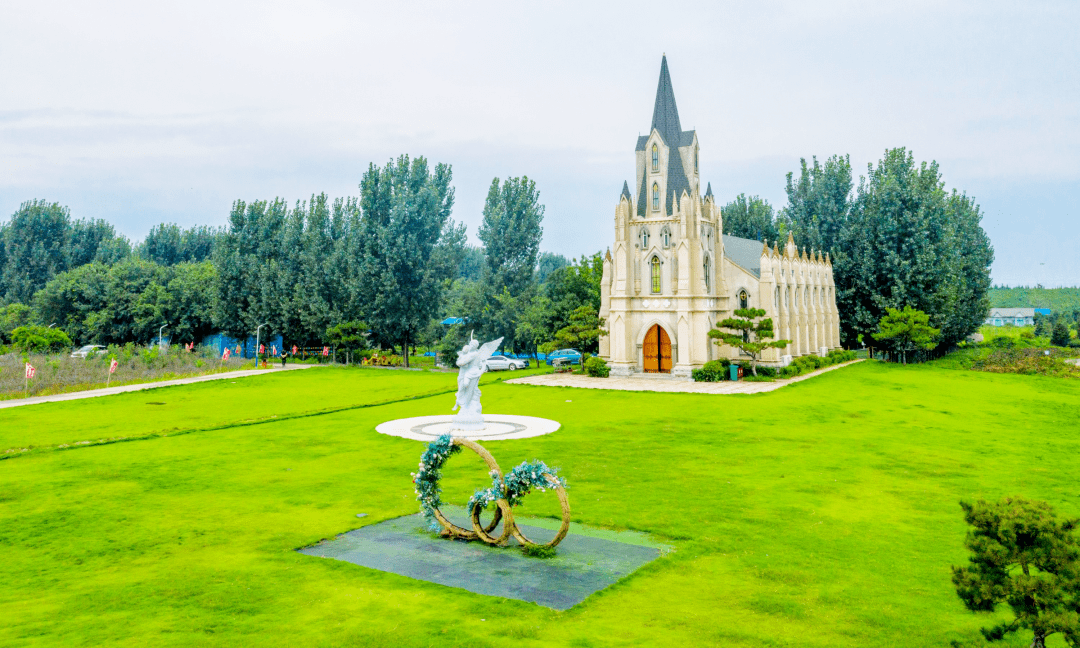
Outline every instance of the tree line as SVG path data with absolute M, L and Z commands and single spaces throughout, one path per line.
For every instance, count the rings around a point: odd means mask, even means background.
M 985 319 L 989 307 L 990 267 L 994 257 L 992 246 L 981 225 L 981 212 L 974 199 L 954 190 L 946 191 L 937 162 L 916 164 L 912 153 L 903 148 L 887 150 L 883 158 L 854 184 L 849 156 L 832 156 L 824 162 L 802 160 L 798 176 L 789 172 L 786 184 L 787 204 L 778 211 L 760 197 L 741 194 L 722 208 L 724 234 L 782 243 L 790 231 L 799 246 L 831 254 L 843 345 L 847 347 L 870 344 L 881 320 L 892 309 L 914 308 L 927 314 L 931 325 L 940 331 L 938 347 L 948 349 L 978 329 Z
M 504 337 L 506 351 L 532 352 L 568 324 L 574 311 L 585 304 L 594 317 L 599 307 L 600 253 L 573 263 L 560 255 L 539 252 L 544 208 L 534 181 L 524 177 L 493 180 L 484 207 L 478 247 L 468 245 L 465 226 L 450 218 L 454 203 L 451 166 L 402 156 L 382 167 L 371 164 L 359 182 L 359 196 L 331 199 L 324 193 L 291 204 L 282 198 L 234 202 L 225 228 L 198 227 L 187 229 L 166 222 L 157 226 L 136 246 L 103 221 L 72 220 L 66 207 L 43 201 L 26 202 L 0 230 L 0 343 L 10 342 L 11 330 L 28 324 L 53 325 L 67 332 L 76 343 L 108 344 L 152 340 L 164 323 L 173 341 L 197 341 L 218 331 L 243 339 L 264 324 L 263 334 L 280 334 L 291 344 L 307 346 L 346 340 L 358 347 L 357 336 L 342 331 L 364 331 L 364 344 L 399 350 L 406 358 L 415 346 L 452 345 L 473 331 L 480 337 Z M 449 328 L 438 323 L 450 316 L 467 319 L 464 325 Z

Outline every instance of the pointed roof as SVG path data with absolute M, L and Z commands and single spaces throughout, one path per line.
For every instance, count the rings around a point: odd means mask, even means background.
M 710 181 L 707 185 L 707 190 L 705 196 L 707 198 L 714 197 L 713 194 L 711 187 L 711 183 Z
M 636 149 L 643 152 L 653 129 L 658 131 L 665 144 L 669 147 L 666 194 L 662 202 L 667 214 L 674 213 L 675 204 L 683 191 L 690 192 L 690 186 L 678 148 L 693 145 L 695 134 L 694 130 L 682 132 L 665 54 L 662 58 L 660 75 L 655 101 L 650 135 L 639 136 Z M 642 178 L 638 191 L 637 214 L 643 217 L 648 214 L 647 205 L 651 204 L 648 192 L 648 174 Z
M 658 130 L 668 146 L 678 147 L 681 139 L 682 132 L 667 62 L 666 55 L 663 55 L 651 128 Z
M 628 183 L 624 180 L 624 185 L 621 194 L 620 198 L 625 198 L 629 201 L 633 201 L 629 190 Z

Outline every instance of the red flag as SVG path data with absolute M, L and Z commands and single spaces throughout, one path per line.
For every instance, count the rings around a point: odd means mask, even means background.
M 25 376 L 27 379 L 31 379 L 35 376 L 36 368 L 32 366 L 29 362 L 25 362 Z
M 276 357 L 277 353 L 276 345 L 272 345 L 271 350 L 272 348 L 271 355 Z
M 323 349 L 322 354 L 324 357 L 329 355 L 329 348 L 328 346 L 324 346 Z
M 259 347 L 259 352 L 260 354 L 264 354 L 265 352 L 265 346 L 264 344 L 260 344 Z
M 295 355 L 298 353 L 298 347 L 295 345 L 293 345 L 292 348 L 292 354 Z
M 225 348 L 222 358 L 223 360 L 227 360 L 230 356 L 230 350 L 231 349 Z
M 116 370 L 118 366 L 118 362 L 115 358 L 110 362 L 109 373 L 111 374 L 115 373 Z

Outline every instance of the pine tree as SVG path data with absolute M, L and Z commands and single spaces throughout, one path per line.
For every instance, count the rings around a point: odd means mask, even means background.
M 1045 648 L 1046 637 L 1060 632 L 1069 646 L 1080 646 L 1080 547 L 1074 534 L 1079 521 L 1071 519 L 1059 521 L 1048 503 L 1013 497 L 994 503 L 979 501 L 973 505 L 961 501 L 966 523 L 971 527 L 964 544 L 971 553 L 968 566 L 952 568 L 952 581 L 960 598 L 968 609 L 974 612 L 993 613 L 1000 604 L 1008 604 L 1013 614 L 1012 619 L 981 631 L 988 641 L 999 641 L 1024 628 L 1033 632 L 1032 648 Z
M 791 344 L 791 340 L 772 340 L 774 334 L 772 318 L 766 318 L 756 321 L 766 315 L 765 309 L 747 308 L 735 309 L 732 317 L 726 318 L 716 324 L 717 328 L 710 329 L 708 336 L 718 344 L 725 344 L 739 349 L 750 357 L 752 374 L 757 377 L 756 366 L 763 351 L 771 348 L 782 349 Z M 720 329 L 727 329 L 733 333 Z

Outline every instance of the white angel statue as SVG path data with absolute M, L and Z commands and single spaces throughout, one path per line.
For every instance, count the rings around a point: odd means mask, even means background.
M 484 427 L 480 398 L 479 381 L 486 368 L 486 362 L 500 345 L 503 337 L 480 345 L 470 332 L 470 341 L 459 352 L 457 362 L 459 369 L 457 382 L 458 388 L 454 410 L 459 412 L 452 420 L 458 430 L 478 430 Z

